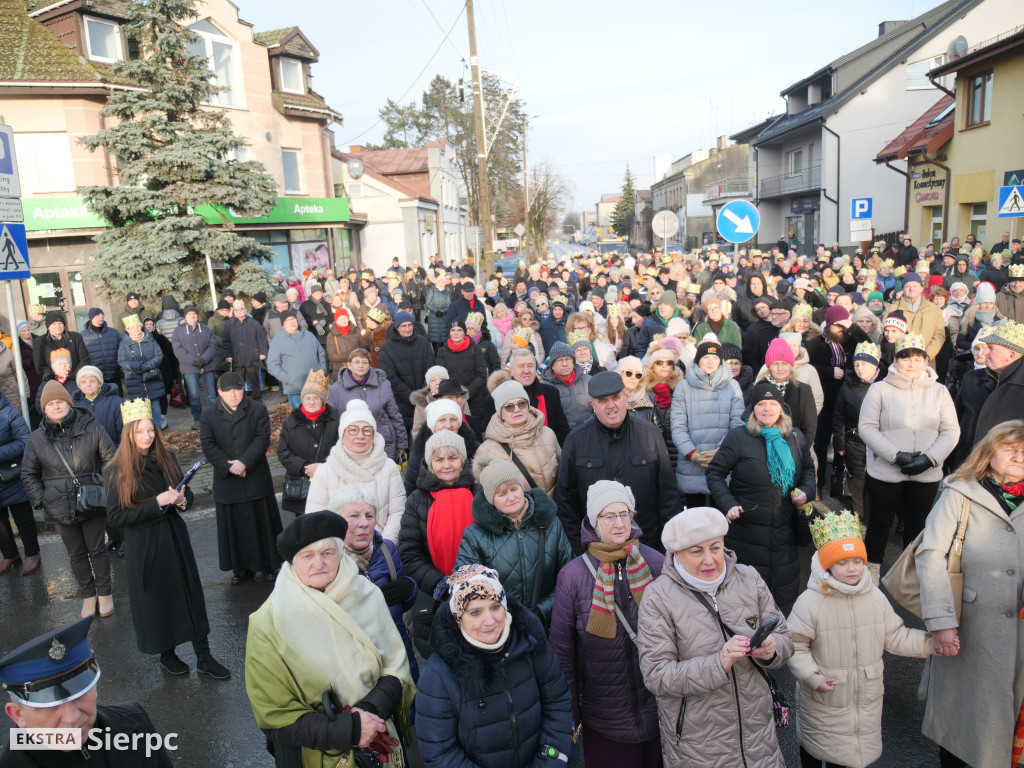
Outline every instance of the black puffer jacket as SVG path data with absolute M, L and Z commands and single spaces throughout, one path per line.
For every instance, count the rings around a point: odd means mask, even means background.
M 481 412 L 472 403 L 482 403 L 482 399 L 486 396 L 486 384 L 488 373 L 486 356 L 482 348 L 471 341 L 469 345 L 465 350 L 457 352 L 452 350 L 447 342 L 441 345 L 438 349 L 436 357 L 436 364 L 442 366 L 448 371 L 450 379 L 459 383 L 467 388 L 472 411 L 474 415 Z
M 418 742 L 427 768 L 507 768 L 514 765 L 524 768 L 557 768 L 564 765 L 559 759 L 540 755 L 541 746 L 551 746 L 565 755 L 570 751 L 572 721 L 569 693 L 559 662 L 537 617 L 509 594 L 508 609 L 512 623 L 509 638 L 501 653 L 489 653 L 473 647 L 465 640 L 452 612 L 443 603 L 434 623 L 430 641 L 436 652 L 428 661 L 420 677 L 416 699 Z
M 799 579 L 800 565 L 797 552 L 798 527 L 807 525 L 798 519 L 789 490 L 784 494 L 771 482 L 765 438 L 749 434 L 746 425 L 730 429 L 705 473 L 712 501 L 724 513 L 738 504 L 744 511 L 740 518 L 732 523 L 726 536 L 726 546 L 736 552 L 738 562 L 754 567 L 768 585 L 778 605 L 793 603 L 800 591 Z M 815 498 L 815 470 L 808 442 L 797 429 L 786 438 L 795 464 L 794 484 L 811 499 Z
M 285 467 L 288 479 L 296 479 L 305 476 L 304 469 L 308 464 L 324 462 L 330 450 L 338 443 L 340 417 L 336 410 L 328 404 L 324 413 L 319 416 L 314 423 L 302 411 L 301 407 L 294 409 L 285 420 L 282 426 L 277 447 L 277 455 L 281 464 Z M 284 509 L 295 514 L 302 514 L 305 510 L 305 501 L 291 501 L 285 500 L 281 503 Z
M 266 333 L 262 326 L 252 318 L 247 316 L 242 322 L 233 317 L 226 321 L 222 338 L 222 347 L 224 359 L 231 358 L 234 368 L 260 365 L 260 356 L 267 356 L 269 349 L 269 344 Z
M 428 338 L 415 333 L 409 338 L 401 337 L 394 325 L 387 329 L 385 344 L 380 349 L 380 368 L 385 371 L 400 412 L 405 420 L 408 429 L 411 425 L 415 407 L 411 401 L 412 392 L 422 387 L 426 371 L 435 364 L 433 348 Z
M 35 367 L 40 376 L 45 380 L 54 377 L 50 365 L 50 355 L 57 348 L 69 349 L 71 356 L 71 380 L 82 366 L 90 364 L 91 360 L 88 350 L 81 335 L 75 332 L 65 330 L 60 339 L 55 339 L 49 332 L 45 332 L 33 341 L 33 351 Z
M 854 373 L 848 373 L 835 400 L 833 420 L 833 447 L 835 451 L 846 451 L 846 439 L 860 440 L 858 433 L 858 426 L 861 407 L 865 395 L 872 382 L 862 382 Z
M 1024 418 L 1024 359 L 1013 362 L 995 374 L 997 381 L 996 386 L 980 408 L 974 430 L 974 440 L 975 444 L 987 435 L 990 429 L 998 424 L 1006 421 Z
M 40 428 L 33 432 L 25 449 L 22 467 L 21 481 L 33 507 L 42 508 L 47 519 L 54 523 L 69 525 L 76 522 L 76 491 L 74 481 L 55 450 L 56 444 L 72 468 L 79 483 L 103 485 L 102 470 L 115 454 L 115 447 L 107 434 L 90 413 L 73 407 L 63 422 L 55 423 L 45 416 Z
M 118 361 L 118 354 L 120 343 L 120 333 L 105 322 L 97 329 L 90 321 L 85 327 L 81 334 L 82 339 L 89 353 L 90 364 L 98 367 L 103 375 L 105 383 L 118 383 L 123 375 Z
M 14 462 L 21 460 L 31 434 L 30 430 L 19 410 L 9 402 L 4 394 L 0 391 L 0 467 L 9 466 Z M 7 482 L 0 482 L 0 505 L 5 507 L 27 501 L 27 496 L 23 484 L 18 479 Z
M 426 443 L 433 434 L 433 432 L 428 425 L 424 425 L 411 443 L 407 465 L 402 474 L 403 481 L 407 495 L 412 493 L 416 490 L 418 477 L 422 469 Z M 480 443 L 472 429 L 464 419 L 457 432 L 465 442 L 467 453 L 467 465 L 471 467 L 477 449 Z

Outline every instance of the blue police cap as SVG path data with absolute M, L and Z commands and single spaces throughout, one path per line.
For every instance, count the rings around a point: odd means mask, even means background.
M 80 697 L 93 688 L 99 680 L 100 670 L 88 642 L 87 636 L 93 617 L 89 616 L 74 623 L 34 638 L 8 653 L 0 659 L 0 686 L 23 705 L 39 708 L 55 707 Z

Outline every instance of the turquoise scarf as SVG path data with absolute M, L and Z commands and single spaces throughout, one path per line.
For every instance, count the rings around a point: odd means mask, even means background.
M 793 488 L 796 468 L 792 454 L 788 444 L 777 427 L 762 427 L 760 432 L 766 443 L 767 462 L 773 484 L 781 489 L 784 494 Z

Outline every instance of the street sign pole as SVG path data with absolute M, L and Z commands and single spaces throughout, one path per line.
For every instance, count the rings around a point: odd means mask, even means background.
M 12 353 L 14 357 L 21 410 L 26 423 L 30 425 L 27 390 L 25 384 L 25 377 L 20 350 L 20 339 L 16 329 L 14 292 L 13 291 L 13 281 L 5 280 L 8 306 L 8 315 L 11 320 Z
M 0 222 L 9 222 L 10 226 L 6 223 L 0 223 L 0 253 L 3 257 L 3 271 L 8 274 L 3 279 L 6 285 L 10 331 L 21 410 L 26 424 L 31 424 L 28 406 L 28 396 L 20 349 L 13 286 L 13 280 L 29 276 L 28 250 L 24 224 L 20 224 L 24 219 L 21 200 L 20 176 L 17 164 L 12 126 L 0 124 L 0 201 L 3 213 L 0 217 Z M 20 269 L 19 253 L 24 264 L 24 270 Z

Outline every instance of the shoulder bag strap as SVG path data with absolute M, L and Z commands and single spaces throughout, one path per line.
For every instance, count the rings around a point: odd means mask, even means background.
M 719 613 L 707 600 L 700 592 L 690 590 L 692 593 L 716 619 L 722 632 L 723 637 L 727 640 L 737 633 L 735 633 L 725 625 Z M 774 697 L 777 687 L 774 677 L 761 667 L 757 660 L 751 657 L 752 666 L 757 671 L 767 684 Z
M 76 489 L 80 487 L 81 484 L 64 455 L 55 442 L 51 444 L 51 445 L 64 465 L 68 472 Z
M 382 553 L 387 565 L 390 577 L 389 581 L 394 582 L 397 578 L 397 574 L 392 555 L 385 539 L 381 544 Z
M 960 565 L 964 540 L 969 517 L 970 507 L 970 500 L 965 494 L 962 498 L 962 504 L 958 526 L 948 557 L 948 573 L 960 573 L 961 569 Z
M 509 456 L 519 471 L 523 474 L 524 478 L 530 484 L 531 490 L 537 488 L 538 486 L 536 482 L 509 445 L 505 444 L 501 444 L 502 447 Z
M 614 602 L 614 610 L 625 631 L 635 646 L 637 643 L 637 633 L 632 629 L 617 602 Z M 596 569 L 585 552 L 581 557 L 594 577 L 596 582 L 597 577 L 597 573 Z
M 545 561 L 546 525 L 538 525 L 539 535 L 539 551 L 538 562 L 536 570 L 534 587 L 532 593 L 532 597 L 530 607 L 534 611 L 539 603 L 541 585 L 544 577 L 545 565 Z

